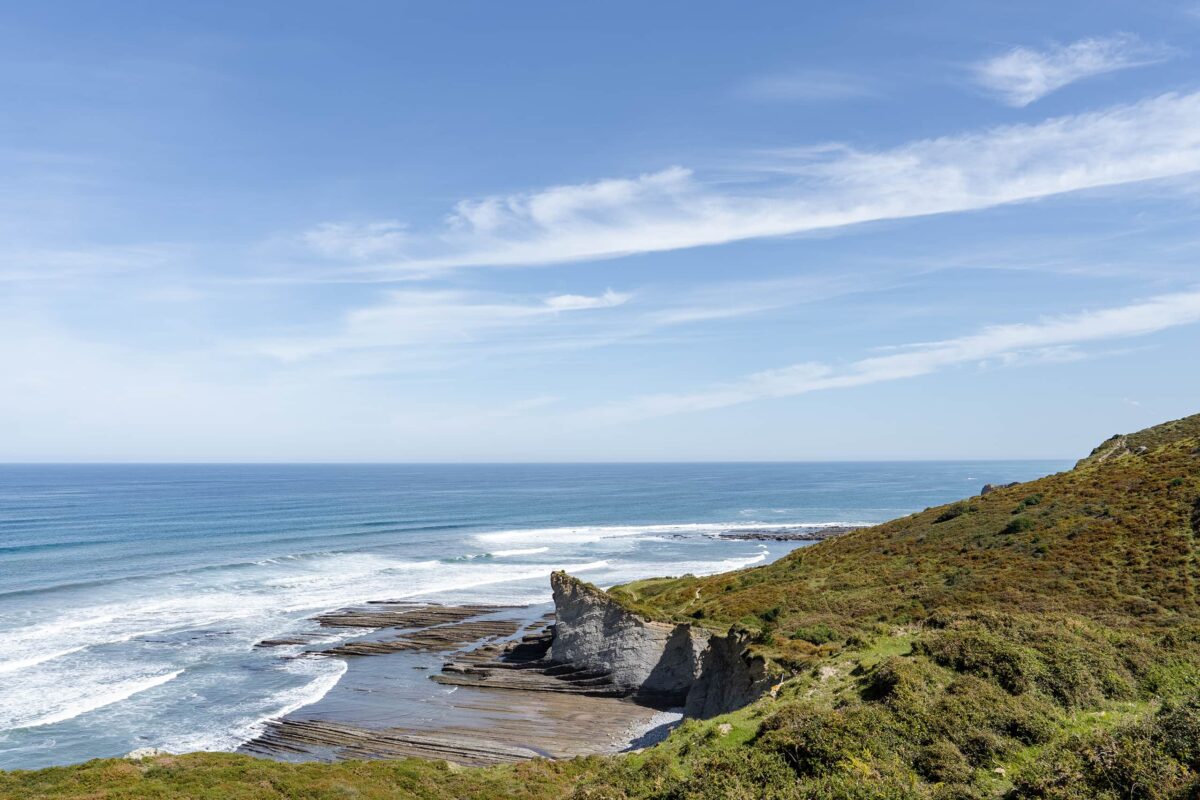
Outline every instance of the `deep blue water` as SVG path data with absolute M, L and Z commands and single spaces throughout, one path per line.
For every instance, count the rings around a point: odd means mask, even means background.
M 338 659 L 286 658 L 293 651 L 252 647 L 258 640 L 316 629 L 307 617 L 324 610 L 375 599 L 541 603 L 549 597 L 547 574 L 564 567 L 601 586 L 653 575 L 714 572 L 765 562 L 786 553 L 793 545 L 720 540 L 714 535 L 730 527 L 882 521 L 977 492 L 983 483 L 1025 480 L 1065 468 L 1067 462 L 961 462 L 633 465 L 150 465 L 120 466 L 0 465 L 0 768 L 27 768 L 121 754 L 142 745 L 175 750 L 231 749 L 259 731 L 264 721 L 315 701 L 333 686 L 346 667 Z

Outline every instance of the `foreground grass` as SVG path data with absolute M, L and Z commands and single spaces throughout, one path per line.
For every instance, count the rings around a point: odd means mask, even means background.
M 0 773 L 0 797 L 25 800 L 91 798 L 202 798 L 216 800 L 261 800 L 283 798 L 321 800 L 419 798 L 423 800 L 452 800 L 471 798 L 559 798 L 569 791 L 585 763 L 536 761 L 510 767 L 471 769 L 418 760 L 289 764 L 233 754 L 199 753 L 134 762 L 118 759 L 95 760 L 80 765 L 25 772 Z
M 1200 576 L 1200 420 L 1199 416 L 1110 440 L 1068 472 L 933 509 L 798 551 L 771 565 L 723 575 L 642 581 L 612 590 L 612 595 L 638 613 L 718 628 L 741 627 L 782 680 L 775 695 L 728 716 L 686 723 L 663 743 L 640 754 L 469 770 L 421 761 L 289 765 L 218 753 L 165 757 L 141 763 L 109 760 L 34 772 L 0 773 L 0 798 L 570 798 L 574 800 L 655 800 L 909 798 L 924 800 L 985 798 L 1136 799 L 1200 798 Z

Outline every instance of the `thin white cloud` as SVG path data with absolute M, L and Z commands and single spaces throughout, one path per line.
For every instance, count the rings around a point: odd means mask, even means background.
M 1076 348 L 1091 342 L 1140 336 L 1171 328 L 1200 322 L 1200 290 L 1160 296 L 1132 305 L 1045 319 L 1038 322 L 992 326 L 959 338 L 912 345 L 896 353 L 865 358 L 840 367 L 818 362 L 803 363 L 751 374 L 738 381 L 699 392 L 649 395 L 584 411 L 586 417 L 606 422 L 619 422 L 727 407 L 765 399 L 795 396 L 822 390 L 847 388 L 921 376 L 959 365 L 987 365 L 1010 366 L 1034 362 L 1077 360 L 1085 355 Z
M 868 270 L 849 275 L 810 275 L 759 281 L 724 281 L 692 287 L 673 285 L 641 287 L 634 292 L 619 292 L 609 289 L 597 295 L 563 294 L 536 297 L 446 290 L 387 291 L 372 303 L 346 312 L 332 330 L 295 332 L 233 344 L 225 352 L 236 355 L 265 355 L 284 363 L 337 355 L 337 363 L 323 361 L 323 368 L 345 376 L 393 374 L 460 367 L 469 362 L 521 353 L 579 350 L 649 341 L 713 336 L 715 323 L 769 313 L 884 287 L 895 281 L 895 269 L 886 277 Z M 604 310 L 613 313 L 582 313 Z M 628 303 L 637 294 L 637 304 Z
M 1150 44 L 1131 34 L 1123 33 L 1108 37 L 1086 38 L 1067 45 L 1057 44 L 1044 50 L 1019 47 L 977 64 L 974 69 L 978 83 L 998 95 L 1004 102 L 1015 107 L 1023 107 L 1057 90 L 1082 79 L 1119 70 L 1161 62 L 1171 57 L 1175 51 L 1161 44 Z
M 860 223 L 969 211 L 1085 190 L 1190 174 L 1200 170 L 1200 93 L 1166 95 L 1097 112 L 1055 118 L 1036 124 L 999 127 L 964 135 L 921 140 L 887 150 L 864 151 L 840 145 L 781 152 L 739 183 L 703 180 L 692 171 L 678 166 L 628 179 L 615 179 L 460 202 L 443 229 L 408 236 L 367 265 L 349 268 L 356 274 L 391 279 L 461 267 L 540 265 L 662 251 L 835 229 Z M 350 230 L 339 229 L 336 236 L 325 236 L 326 255 L 359 261 L 364 250 Z M 372 230 L 364 238 L 369 251 L 380 237 Z
M 72 248 L 17 248 L 0 252 L 0 283 L 17 282 L 60 281 L 67 278 L 101 276 L 163 268 L 182 255 L 178 247 L 154 244 L 137 246 L 100 246 Z
M 739 94 L 746 98 L 758 101 L 793 102 L 836 100 L 868 96 L 874 93 L 872 85 L 862 77 L 847 73 L 828 70 L 802 69 L 757 76 L 746 82 L 740 89 Z
M 568 313 L 618 307 L 628 301 L 632 295 L 609 290 L 597 296 L 567 294 L 547 297 L 539 301 L 514 301 L 509 298 L 490 298 L 452 290 L 429 291 L 413 290 L 388 292 L 384 302 L 352 311 L 346 315 L 340 330 L 327 336 L 296 337 L 257 342 L 250 347 L 251 351 L 286 361 L 295 361 L 340 351 L 441 345 L 468 342 L 482 336 L 494 336 L 501 331 L 526 327 L 539 321 L 551 320 Z
M 544 300 L 542 306 L 553 311 L 569 311 L 608 308 L 624 304 L 629 299 L 629 295 L 615 292 L 609 288 L 602 295 L 596 296 L 565 294 L 550 297 Z
M 393 220 L 364 223 L 324 223 L 303 234 L 304 243 L 320 254 L 337 257 L 349 257 L 355 259 L 367 259 L 393 253 L 407 241 L 406 226 Z

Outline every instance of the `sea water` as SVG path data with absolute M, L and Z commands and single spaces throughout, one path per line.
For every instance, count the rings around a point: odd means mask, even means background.
M 266 721 L 315 702 L 336 685 L 347 665 L 337 658 L 295 658 L 296 648 L 254 648 L 260 640 L 304 633 L 337 641 L 345 634 L 316 627 L 311 615 L 343 606 L 383 599 L 517 604 L 547 601 L 549 572 L 562 568 L 601 586 L 657 575 L 704 574 L 767 563 L 798 544 L 720 539 L 722 531 L 821 524 L 879 522 L 978 492 L 982 483 L 1026 480 L 1070 466 L 1064 462 L 1003 462 L 564 465 L 0 465 L 0 769 L 31 768 L 117 755 L 145 745 L 173 750 L 230 750 L 261 732 Z

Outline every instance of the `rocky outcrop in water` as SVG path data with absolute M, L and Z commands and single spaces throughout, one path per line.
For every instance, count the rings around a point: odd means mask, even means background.
M 763 659 L 748 652 L 748 640 L 739 631 L 722 635 L 685 623 L 671 623 L 649 620 L 626 609 L 602 591 L 561 571 L 551 576 L 557 618 L 554 636 L 547 658 L 552 662 L 607 675 L 612 684 L 645 702 L 664 706 L 683 706 L 688 716 L 709 717 L 742 707 L 766 692 L 774 681 Z
M 754 541 L 792 541 L 815 542 L 833 538 L 866 526 L 858 525 L 827 525 L 816 527 L 799 526 L 782 528 L 741 529 L 722 531 L 718 536 L 723 539 Z

